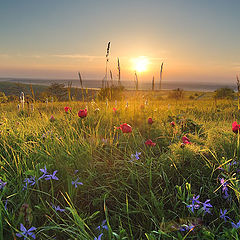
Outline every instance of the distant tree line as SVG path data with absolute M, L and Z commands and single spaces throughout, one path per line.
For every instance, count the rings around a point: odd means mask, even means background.
M 53 100 L 56 101 L 65 101 L 80 100 L 84 99 L 86 100 L 96 98 L 98 90 L 87 89 L 73 88 L 69 83 L 67 87 L 61 83 L 53 83 L 49 86 L 34 85 L 17 83 L 1 82 L 0 85 L 0 103 L 9 102 L 18 102 L 21 92 L 24 92 L 25 96 L 25 101 L 31 102 L 38 101 L 43 102 L 48 100 L 49 101 Z
M 33 85 L 17 83 L 2 82 L 0 85 L 0 101 L 1 103 L 14 101 L 15 102 L 19 101 L 19 97 L 22 91 L 25 95 L 25 100 L 29 102 L 40 101 L 42 102 L 48 100 L 49 101 L 53 99 L 55 101 L 63 101 L 80 100 L 84 99 L 86 100 L 96 98 L 98 90 L 87 89 L 73 88 L 70 83 L 67 87 L 63 84 L 59 83 L 53 83 L 49 86 Z
M 215 93 L 214 97 L 217 99 L 234 99 L 235 95 L 234 91 L 232 89 L 225 87 L 227 88 L 221 88 L 216 90 Z

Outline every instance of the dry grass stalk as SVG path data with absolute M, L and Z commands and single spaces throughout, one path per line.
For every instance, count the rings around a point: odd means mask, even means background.
M 152 84 L 152 91 L 156 90 L 155 89 L 155 80 L 153 75 Z
M 82 94 L 82 100 L 84 103 L 84 97 L 83 86 L 83 82 L 80 72 L 78 72 L 78 76 L 79 76 L 80 83 Z
M 120 80 L 121 78 L 120 64 L 120 61 L 118 57 L 118 86 L 122 85 L 121 84 Z
M 162 90 L 162 80 L 163 68 L 163 64 L 165 63 L 162 62 L 160 70 L 160 90 Z
M 136 91 L 138 91 L 138 77 L 136 71 L 135 72 L 135 81 L 136 87 Z
M 72 81 L 69 81 L 68 84 L 68 96 L 70 102 L 71 100 L 71 93 Z
M 109 60 L 110 46 L 110 44 L 112 43 L 108 42 L 106 56 L 106 70 L 105 68 L 106 72 L 105 77 L 105 83 L 106 81 L 105 85 L 103 81 L 103 87 L 106 87 L 106 84 L 108 80 L 107 76 L 108 74 L 108 64 Z

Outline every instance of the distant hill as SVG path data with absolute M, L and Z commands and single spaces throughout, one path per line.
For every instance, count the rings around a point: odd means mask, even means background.
M 0 81 L 0 92 L 4 92 L 7 97 L 12 96 L 8 99 L 10 99 L 10 101 L 18 99 L 20 96 L 21 92 L 24 92 L 25 96 L 29 95 L 32 96 L 31 88 L 31 84 L 18 83 L 16 82 Z M 72 87 L 71 90 L 71 95 L 72 99 L 78 100 L 82 100 L 83 99 L 82 94 L 84 94 L 84 99 L 86 100 L 90 100 L 96 97 L 99 90 L 93 89 L 84 89 L 83 92 L 80 88 L 76 88 Z M 34 85 L 36 84 L 32 85 L 32 86 L 36 100 L 43 100 L 49 97 L 49 91 L 50 86 L 48 85 Z M 66 95 L 60 100 L 62 101 L 66 101 L 68 100 L 68 96 L 67 87 L 65 86 Z M 50 96 L 55 96 L 53 95 L 50 92 Z
M 20 93 L 23 92 L 26 94 L 24 95 L 31 95 L 31 93 L 30 84 L 26 84 L 10 82 L 0 82 L 0 92 L 4 92 L 6 96 L 13 95 L 20 96 Z M 48 86 L 38 85 L 32 85 L 33 90 L 35 95 L 37 96 L 38 95 L 42 92 L 47 91 L 45 90 L 49 87 Z

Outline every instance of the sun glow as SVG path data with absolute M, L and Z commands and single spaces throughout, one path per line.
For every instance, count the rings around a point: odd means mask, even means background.
M 149 63 L 149 61 L 146 57 L 142 56 L 137 58 L 136 58 L 132 60 L 133 62 L 133 70 L 139 72 L 143 72 L 147 71 L 147 67 Z

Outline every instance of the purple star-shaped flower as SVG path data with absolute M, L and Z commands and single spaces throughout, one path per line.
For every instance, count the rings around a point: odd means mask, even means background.
M 105 220 L 103 220 L 101 225 L 96 228 L 96 229 L 100 231 L 101 229 L 105 229 L 108 230 L 108 226 L 106 224 L 107 221 Z
M 46 164 L 43 169 L 40 169 L 40 170 L 43 174 L 38 180 L 42 179 L 43 178 L 47 175 L 47 173 Z
M 3 182 L 0 178 L 0 190 L 1 190 L 6 186 L 7 182 Z
M 7 206 L 8 200 L 6 200 L 5 203 L 4 207 L 6 211 L 7 209 L 8 211 Z
M 95 236 L 94 240 L 101 240 L 101 238 L 103 234 L 102 232 L 98 237 L 97 239 Z
M 223 196 L 224 199 L 226 199 L 230 198 L 230 194 L 229 196 L 228 191 L 229 190 L 227 186 L 228 186 L 228 184 L 224 178 L 220 178 L 220 182 L 222 186 L 222 191 L 224 195 Z
M 26 178 L 25 177 L 24 182 L 32 186 L 36 184 L 36 180 L 34 176 L 30 176 L 32 177 Z
M 228 186 L 227 188 L 228 183 L 226 182 L 224 178 L 220 178 L 220 182 L 222 186 L 222 191 L 224 192 L 228 190 Z
M 236 224 L 232 222 L 231 223 L 233 228 L 234 228 L 238 229 L 240 226 L 240 221 Z
M 24 180 L 25 185 L 23 185 L 23 190 L 26 190 L 28 186 L 29 185 L 34 186 L 36 184 L 36 180 L 34 176 L 30 176 L 32 177 L 26 178 Z
M 203 204 L 202 202 L 204 213 L 204 214 L 207 213 L 211 213 L 210 210 L 210 208 L 214 207 L 209 203 L 210 201 L 210 199 L 207 199 Z
M 199 200 L 198 200 L 200 196 L 201 195 L 197 195 L 195 198 L 195 194 L 192 199 L 192 204 L 188 205 L 187 206 L 188 209 L 189 207 L 194 214 L 194 209 L 199 209 L 200 205 L 199 206 L 200 202 Z
M 54 174 L 51 174 L 45 175 L 45 180 L 50 180 L 51 179 L 55 180 L 59 180 L 58 177 L 55 176 L 58 171 L 56 170 L 52 173 Z
M 192 201 L 193 204 L 197 203 L 198 204 L 201 202 L 198 200 L 200 196 L 201 195 L 197 195 L 196 198 L 194 194 Z
M 132 162 L 136 160 L 139 160 L 141 158 L 139 157 L 141 154 L 141 152 L 137 152 L 137 150 L 135 154 L 131 154 L 131 158 L 130 162 Z
M 227 209 L 224 210 L 220 209 L 220 218 L 224 220 L 226 223 L 227 219 L 231 219 L 227 216 L 226 217 Z
M 16 233 L 16 236 L 22 238 L 20 237 L 24 237 L 24 240 L 30 237 L 33 237 L 31 238 L 36 239 L 35 233 L 33 231 L 37 230 L 36 229 L 35 227 L 32 227 L 28 230 L 26 229 L 22 223 L 20 224 L 20 228 L 21 232 L 20 233 Z
M 61 209 L 60 206 L 56 206 L 52 204 L 53 209 L 56 211 L 64 212 L 65 210 L 66 209 Z
M 83 185 L 83 183 L 82 182 L 78 182 L 79 178 L 78 178 L 74 181 L 72 181 L 72 185 L 76 186 L 75 187 L 76 189 L 78 185 Z
M 195 228 L 195 226 L 191 224 L 189 225 L 184 225 L 179 228 L 180 231 L 189 231 Z

